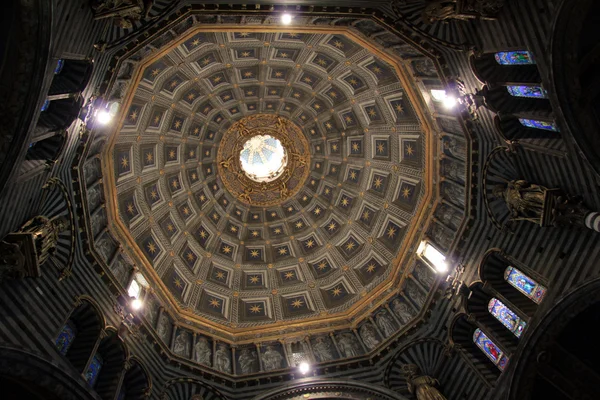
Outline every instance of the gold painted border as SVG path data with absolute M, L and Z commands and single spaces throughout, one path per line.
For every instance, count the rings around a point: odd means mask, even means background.
M 130 106 L 144 70 L 149 65 L 199 32 L 238 32 L 236 31 L 274 33 L 283 31 L 292 33 L 343 34 L 390 64 L 396 72 L 405 92 L 412 104 L 425 136 L 425 154 L 424 174 L 422 180 L 425 190 L 420 209 L 415 215 L 396 258 L 390 261 L 392 265 L 392 272 L 388 279 L 372 289 L 369 296 L 363 291 L 361 299 L 343 312 L 331 315 L 322 315 L 297 321 L 281 321 L 270 324 L 244 328 L 228 327 L 190 312 L 188 307 L 180 307 L 141 251 L 118 216 L 115 181 L 111 179 L 105 186 L 108 201 L 107 214 L 115 223 L 109 228 L 129 249 L 131 254 L 136 256 L 146 273 L 155 283 L 163 298 L 180 316 L 223 335 L 235 338 L 243 335 L 260 334 L 261 341 L 281 338 L 283 326 L 288 332 L 315 333 L 356 327 L 362 318 L 367 316 L 375 309 L 398 293 L 396 287 L 401 287 L 406 276 L 406 268 L 399 268 L 414 261 L 415 253 L 408 254 L 408 250 L 415 238 L 433 217 L 427 213 L 435 208 L 436 204 L 427 205 L 433 199 L 434 144 L 433 133 L 433 122 L 423 110 L 428 109 L 409 77 L 404 61 L 384 52 L 346 27 L 312 27 L 292 28 L 288 26 L 219 26 L 191 28 L 187 33 L 154 55 L 138 65 L 130 90 L 121 108 L 121 115 L 102 154 L 102 175 L 114 177 L 114 167 L 113 150 L 118 133 L 122 128 L 126 113 Z M 255 338 L 233 341 L 227 338 L 223 341 L 232 344 L 254 343 L 259 339 Z M 381 296 L 380 301 L 368 308 L 364 307 L 373 299 Z M 325 321 L 331 326 L 323 327 Z

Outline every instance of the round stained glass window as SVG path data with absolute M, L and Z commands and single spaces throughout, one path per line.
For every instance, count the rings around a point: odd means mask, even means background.
M 257 182 L 270 182 L 276 180 L 283 172 L 287 164 L 287 156 L 286 151 L 279 140 L 269 135 L 258 135 L 252 137 L 245 142 L 243 148 L 240 153 L 240 160 L 242 168 L 248 177 Z

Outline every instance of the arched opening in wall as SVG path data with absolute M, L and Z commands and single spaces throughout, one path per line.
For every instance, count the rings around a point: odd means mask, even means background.
M 92 353 L 95 349 L 97 341 L 104 323 L 100 313 L 96 307 L 87 301 L 84 300 L 72 313 L 61 329 L 55 341 L 56 348 L 60 353 L 64 355 L 67 359 L 79 373 L 82 373 Z
M 495 382 L 506 367 L 509 361 L 509 357 L 506 350 L 495 337 L 495 336 L 484 327 L 478 324 L 474 319 L 470 319 L 466 314 L 459 314 L 452 322 L 449 330 L 450 340 L 451 343 L 458 346 L 480 375 L 491 384 Z
M 469 313 L 474 316 L 480 326 L 484 326 L 487 332 L 493 332 L 495 338 L 503 347 L 511 353 L 515 352 L 519 343 L 518 340 L 522 334 L 526 326 L 527 317 L 523 315 L 505 299 L 500 299 L 498 294 L 494 293 L 489 287 L 485 287 L 481 282 L 477 282 L 470 286 L 471 293 L 467 301 L 466 308 Z
M 131 360 L 131 367 L 127 370 L 123 379 L 117 400 L 142 400 L 146 398 L 152 386 L 151 384 L 150 377 L 146 370 L 138 360 Z
M 518 113 L 539 115 L 546 118 L 552 119 L 552 110 L 546 90 L 537 84 L 529 85 L 524 85 L 520 83 L 515 83 L 489 88 L 485 85 L 481 92 L 485 97 L 485 104 L 487 108 L 496 113 L 516 114 Z
M 475 54 L 471 55 L 470 60 L 471 68 L 476 77 L 483 83 L 487 84 L 491 87 L 513 83 L 537 84 L 541 83 L 541 77 L 537 68 L 534 55 L 528 51 L 523 49 L 518 49 L 491 53 Z
M 600 280 L 597 279 L 562 299 L 557 304 L 538 325 L 527 343 L 514 371 L 514 378 L 509 399 L 538 400 L 550 398 L 560 400 L 590 400 L 600 398 L 600 390 L 597 384 L 600 380 L 600 345 L 597 340 L 597 331 L 590 328 L 600 325 Z
M 500 251 L 496 249 L 492 249 L 485 254 L 479 268 L 479 274 L 482 281 L 510 303 L 511 307 L 516 309 L 517 313 L 530 318 L 535 314 L 539 305 L 546 295 L 548 289 L 545 285 L 540 283 L 541 279 L 526 267 L 505 255 Z
M 499 113 L 495 118 L 494 122 L 498 131 L 505 140 L 510 141 L 519 141 L 524 139 L 545 140 L 556 140 L 561 138 L 557 125 L 553 120 L 546 115 L 512 114 Z
M 105 338 L 101 340 L 95 353 L 89 361 L 84 377 L 89 386 L 93 387 L 101 398 L 105 400 L 112 400 L 116 393 L 122 373 L 124 369 L 127 356 L 127 352 L 122 341 L 118 337 L 116 331 L 109 329 Z
M 92 62 L 85 60 L 59 59 L 54 71 L 54 76 L 48 94 L 50 96 L 55 96 L 73 94 L 83 91 L 87 85 L 92 74 L 93 66 Z
M 600 39 L 597 33 L 597 28 L 600 23 L 600 3 L 595 0 L 582 0 L 575 2 L 562 2 L 561 8 L 554 25 L 554 35 L 551 46 L 553 83 L 563 116 L 580 150 L 598 174 L 600 170 L 600 117 L 600 77 L 597 71 L 600 69 Z
M 44 103 L 36 128 L 33 133 L 34 137 L 39 137 L 51 132 L 54 132 L 67 129 L 74 121 L 78 116 L 83 104 L 83 98 L 64 98 L 66 99 L 48 100 Z

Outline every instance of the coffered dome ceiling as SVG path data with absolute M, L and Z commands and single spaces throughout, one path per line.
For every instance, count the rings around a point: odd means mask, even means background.
M 279 335 L 309 329 L 314 332 L 351 327 L 377 307 L 397 295 L 414 263 L 414 252 L 432 200 L 431 133 L 413 77 L 412 63 L 384 53 L 381 46 L 352 27 L 312 27 L 297 21 L 295 27 L 189 25 L 159 50 L 148 46 L 136 54 L 131 83 L 122 91 L 121 118 L 105 149 L 103 167 L 109 200 L 107 209 L 111 230 L 162 300 L 191 326 L 200 327 L 231 341 Z M 405 44 L 404 51 L 435 74 L 433 62 Z M 415 301 L 422 304 L 427 294 Z

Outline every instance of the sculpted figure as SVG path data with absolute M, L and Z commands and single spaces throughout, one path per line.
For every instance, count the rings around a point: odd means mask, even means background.
M 164 342 L 168 343 L 169 335 L 170 323 L 168 318 L 167 317 L 163 317 L 160 322 L 158 327 L 157 330 L 158 335 L 162 338 Z
M 195 358 L 196 362 L 204 365 L 211 366 L 211 358 L 212 352 L 208 340 L 204 337 L 200 337 L 197 341 L 195 348 Z
M 218 370 L 222 372 L 229 373 L 231 372 L 231 359 L 230 355 L 229 350 L 225 344 L 219 344 L 215 354 L 215 365 Z
M 188 334 L 185 332 L 180 332 L 177 336 L 174 343 L 174 349 L 173 349 L 176 354 L 183 357 L 189 357 L 190 345 L 188 338 Z
M 337 336 L 338 345 L 343 353 L 345 357 L 355 357 L 361 354 L 360 352 L 358 344 L 354 335 L 348 333 L 344 333 Z
M 428 0 L 427 5 L 423 12 L 423 20 L 429 23 L 451 19 L 462 20 L 467 20 L 476 18 L 489 19 L 493 19 L 495 15 L 504 4 L 504 0 L 464 0 L 460 1 L 454 0 Z
M 364 324 L 360 329 L 360 333 L 361 337 L 367 348 L 372 349 L 376 347 L 380 342 L 372 325 L 368 324 Z
M 95 0 L 92 5 L 95 19 L 101 19 L 112 18 L 115 24 L 124 29 L 129 29 L 133 27 L 133 22 L 143 19 L 148 19 L 155 0 Z
M 240 353 L 238 360 L 243 374 L 248 374 L 252 373 L 256 371 L 257 356 L 256 352 L 248 348 L 244 348 Z
M 393 321 L 389 314 L 384 310 L 377 314 L 375 318 L 376 323 L 386 338 L 390 336 L 394 333 L 396 329 Z
M 35 245 L 38 262 L 38 266 L 44 264 L 48 257 L 55 252 L 59 234 L 68 228 L 69 224 L 68 219 L 61 217 L 51 220 L 44 216 L 36 216 L 25 223 L 19 232 L 32 234 Z
M 436 388 L 439 384 L 438 380 L 426 375 L 422 375 L 418 366 L 414 364 L 403 364 L 402 370 L 407 379 L 409 392 L 415 394 L 417 400 L 447 400 Z
M 407 304 L 399 299 L 395 299 L 392 303 L 392 309 L 393 311 L 400 320 L 405 324 L 412 319 L 413 315 L 410 311 L 410 310 Z
M 312 347 L 315 355 L 319 362 L 323 362 L 328 361 L 333 359 L 334 357 L 331 346 L 329 342 L 328 338 L 322 336 L 317 338 L 315 343 Z
M 493 192 L 494 197 L 504 200 L 508 208 L 511 215 L 511 219 L 516 220 L 528 220 L 535 223 L 540 223 L 544 207 L 544 198 L 547 188 L 535 184 L 531 184 L 524 180 L 513 180 L 504 185 L 500 184 L 495 186 Z
M 266 370 L 272 370 L 277 369 L 282 367 L 283 356 L 280 353 L 274 346 L 267 346 L 267 350 L 265 352 L 262 357 L 265 369 Z
M 410 298 L 414 300 L 418 305 L 422 305 L 426 302 L 426 297 L 424 293 L 422 293 L 420 289 L 414 284 L 408 284 L 407 287 L 407 292 Z

